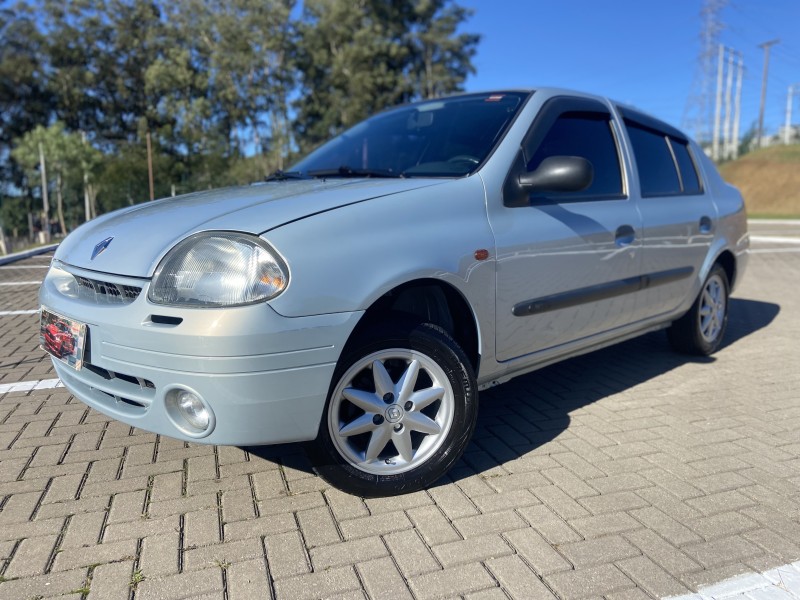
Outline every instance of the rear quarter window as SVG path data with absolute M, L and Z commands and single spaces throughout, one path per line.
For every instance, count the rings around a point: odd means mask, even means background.
M 703 190 L 698 175 L 696 166 L 690 152 L 687 144 L 670 137 L 670 143 L 680 172 L 683 189 L 683 193 L 689 195 L 701 194 Z

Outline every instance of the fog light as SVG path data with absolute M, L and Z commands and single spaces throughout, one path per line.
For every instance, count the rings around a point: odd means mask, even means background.
M 166 400 L 168 412 L 171 413 L 174 421 L 179 416 L 187 425 L 197 433 L 203 433 L 208 429 L 211 422 L 211 414 L 209 410 L 200 398 L 200 397 L 189 391 L 176 389 L 170 391 L 167 396 Z

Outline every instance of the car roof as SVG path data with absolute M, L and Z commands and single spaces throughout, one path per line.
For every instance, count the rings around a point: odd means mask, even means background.
M 623 118 L 629 119 L 652 129 L 661 130 L 676 138 L 686 141 L 690 138 L 679 129 L 660 119 L 636 107 L 617 101 L 612 98 L 573 89 L 549 86 L 537 86 L 533 87 L 516 87 L 488 89 L 457 93 L 435 98 L 423 99 L 400 105 L 389 107 L 379 113 L 388 112 L 395 109 L 436 101 L 464 97 L 514 93 L 531 94 L 539 92 L 552 96 L 566 95 L 596 100 L 605 104 L 609 104 L 616 108 Z

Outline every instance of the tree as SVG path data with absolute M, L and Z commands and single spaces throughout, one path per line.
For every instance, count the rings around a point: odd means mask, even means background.
M 298 65 L 301 75 L 301 96 L 296 105 L 298 113 L 295 125 L 301 147 L 312 147 L 381 108 L 402 102 L 411 97 L 412 89 L 403 76 L 403 70 L 408 58 L 408 51 L 397 34 L 397 24 L 388 21 L 379 0 L 305 0 L 304 5 L 304 20 L 298 25 L 299 36 Z
M 296 132 L 301 147 L 310 148 L 381 108 L 415 99 L 438 96 L 460 90 L 467 74 L 474 70 L 471 62 L 479 36 L 456 33 L 457 27 L 471 14 L 450 0 L 396 0 L 389 2 L 378 0 L 305 0 L 303 19 L 298 26 L 298 63 L 301 79 L 301 96 L 297 102 Z
M 47 123 L 54 106 L 54 99 L 47 87 L 44 73 L 46 56 L 44 35 L 37 29 L 34 13 L 23 5 L 0 9 L 0 105 L 0 185 L 20 187 L 23 174 L 14 163 L 6 160 L 13 140 L 38 125 Z
M 41 22 L 42 31 L 47 31 L 43 48 L 46 59 L 46 85 L 54 100 L 55 118 L 63 122 L 69 130 L 97 130 L 101 106 L 96 89 L 98 83 L 96 63 L 98 52 L 97 42 L 103 39 L 103 26 L 97 14 L 103 14 L 103 6 L 94 0 L 77 0 L 73 2 L 64 2 L 57 0 L 45 0 L 38 8 L 37 12 Z M 85 43 L 92 39 L 94 43 Z
M 40 149 L 45 159 L 47 178 L 46 185 L 53 184 L 56 195 L 56 211 L 62 235 L 66 235 L 67 230 L 64 212 L 64 187 L 68 177 L 81 175 L 96 165 L 100 159 L 99 152 L 84 142 L 80 135 L 65 132 L 64 123 L 58 122 L 47 128 L 40 125 L 16 141 L 12 154 L 13 158 L 26 172 L 30 187 L 38 180 L 40 164 Z M 44 215 L 47 220 L 50 215 Z
M 294 25 L 290 17 L 295 4 L 295 0 L 236 0 L 232 2 L 216 0 L 217 9 L 215 19 L 218 42 L 212 50 L 212 66 L 218 75 L 215 82 L 216 96 L 221 102 L 220 108 L 230 116 L 232 121 L 244 125 L 252 135 L 251 140 L 257 154 L 269 153 L 277 161 L 277 168 L 283 167 L 282 158 L 288 153 L 290 134 L 288 126 L 289 96 L 296 83 L 293 61 L 296 53 Z M 246 143 L 238 146 L 241 153 L 245 150 Z
M 48 166 L 45 188 L 53 190 L 54 206 L 62 230 L 98 212 L 145 200 L 148 196 L 146 138 L 152 138 L 156 196 L 253 180 L 283 165 L 290 155 L 313 146 L 379 109 L 413 99 L 434 97 L 459 90 L 472 67 L 478 37 L 459 32 L 470 13 L 452 0 L 305 0 L 298 18 L 295 0 L 30 0 L 16 4 L 4 3 L 0 9 L 0 184 L 6 223 L 24 223 L 26 214 L 16 220 L 8 214 L 38 203 L 39 177 L 38 146 L 41 142 Z
M 413 83 L 415 96 L 428 99 L 437 97 L 463 90 L 463 84 L 468 74 L 476 72 L 472 63 L 480 39 L 480 35 L 464 33 L 457 34 L 458 27 L 470 16 L 472 11 L 451 3 L 446 0 L 424 0 L 416 3 L 412 22 L 406 36 L 411 50 L 412 62 L 410 75 Z

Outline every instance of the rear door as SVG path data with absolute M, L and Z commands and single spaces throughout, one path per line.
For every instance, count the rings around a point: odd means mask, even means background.
M 626 133 L 632 146 L 638 182 L 634 187 L 634 195 L 640 195 L 638 201 L 642 217 L 643 235 L 642 270 L 647 282 L 642 293 L 642 306 L 646 317 L 667 313 L 678 308 L 692 291 L 699 270 L 710 250 L 717 218 L 716 208 L 709 194 L 703 189 L 692 147 L 685 136 L 667 125 L 629 109 L 622 109 Z
M 496 343 L 498 360 L 504 361 L 561 345 L 628 324 L 635 319 L 640 270 L 641 222 L 635 202 L 627 195 L 619 144 L 619 129 L 606 104 L 593 99 L 559 96 L 547 101 L 536 116 L 504 185 L 504 206 L 491 208 L 489 216 L 497 247 L 497 318 Z M 594 180 L 589 188 L 581 192 L 530 194 L 516 184 L 520 173 L 534 171 L 544 159 L 552 156 L 576 156 L 586 158 L 594 166 Z

